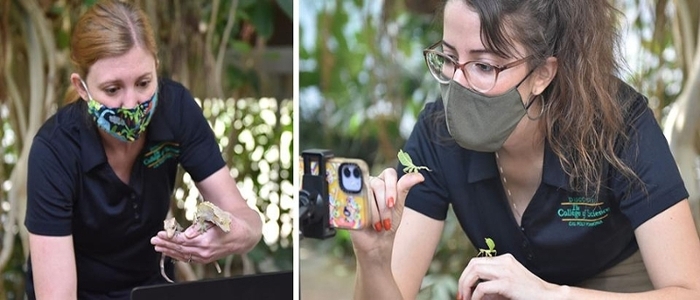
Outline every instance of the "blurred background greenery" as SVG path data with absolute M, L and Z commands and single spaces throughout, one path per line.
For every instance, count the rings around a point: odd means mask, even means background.
M 295 209 L 292 166 L 293 142 L 293 0 L 134 0 L 149 15 L 160 49 L 160 74 L 182 82 L 195 96 L 219 141 L 222 152 L 248 204 L 259 209 L 264 225 L 264 237 L 254 250 L 243 256 L 236 255 L 220 260 L 224 270 L 222 274 L 200 265 L 178 264 L 177 277 L 186 280 L 293 269 L 292 235 L 293 225 L 292 213 Z M 26 206 L 26 159 L 33 136 L 44 121 L 62 106 L 71 68 L 69 61 L 68 44 L 70 33 L 78 18 L 96 0 L 0 0 L 0 142 L 0 181 L 2 185 L 0 196 L 0 268 L 2 272 L 0 283 L 0 299 L 24 299 L 24 263 L 27 252 L 27 235 L 23 223 Z M 190 224 L 191 209 L 198 194 L 189 176 L 181 170 L 173 197 L 172 211 L 182 224 Z
M 384 168 L 396 166 L 396 154 L 403 145 L 425 103 L 436 99 L 439 94 L 438 86 L 425 67 L 421 50 L 441 38 L 441 23 L 436 11 L 442 0 L 324 1 L 300 0 L 299 110 L 300 118 L 299 140 L 300 150 L 315 148 L 330 149 L 338 156 L 362 158 L 368 162 L 374 175 Z M 651 107 L 664 128 L 691 195 L 691 202 L 698 223 L 698 155 L 700 147 L 699 123 L 700 109 L 700 49 L 698 45 L 699 11 L 694 8 L 697 0 L 609 0 L 624 13 L 626 19 L 620 20 L 623 37 L 623 55 L 629 66 L 620 76 L 650 98 Z M 300 241 L 301 291 L 303 299 L 322 299 L 327 290 L 332 289 L 335 299 L 350 299 L 354 283 L 354 257 L 347 232 L 339 231 L 335 238 L 323 241 L 307 239 Z M 452 215 L 448 214 L 444 232 L 434 260 L 424 281 L 420 297 L 424 299 L 454 299 L 457 279 L 470 258 L 476 253 Z

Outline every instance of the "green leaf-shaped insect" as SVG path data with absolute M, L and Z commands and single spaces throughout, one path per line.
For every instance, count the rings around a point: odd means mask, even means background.
M 398 154 L 398 158 L 400 162 L 404 167 L 403 171 L 406 173 L 415 173 L 422 169 L 429 171 L 431 171 L 428 167 L 424 166 L 417 166 L 413 163 L 411 158 L 408 153 L 404 152 L 400 149 Z
M 495 242 L 490 238 L 485 238 L 485 241 L 489 249 L 483 249 L 479 248 L 479 253 L 476 255 L 479 257 L 492 257 L 496 255 L 497 255 L 497 251 L 495 249 Z

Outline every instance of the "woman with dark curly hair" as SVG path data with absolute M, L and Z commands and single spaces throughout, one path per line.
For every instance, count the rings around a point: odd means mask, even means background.
M 516 299 L 700 299 L 700 244 L 687 199 L 688 195 L 667 144 L 645 98 L 617 77 L 619 66 L 617 19 L 619 12 L 606 0 L 577 1 L 571 0 L 447 0 L 443 9 L 443 39 L 423 51 L 429 71 L 441 85 L 441 100 L 426 105 L 404 149 L 417 165 L 428 166 L 433 172 L 398 174 L 395 169 L 387 169 L 369 181 L 380 209 L 374 211 L 374 228 L 351 232 L 358 263 L 356 293 L 358 299 L 415 299 L 435 252 L 450 205 L 470 241 L 481 250 L 495 242 L 496 257 L 476 257 L 467 264 L 459 280 L 457 299 L 507 298 Z

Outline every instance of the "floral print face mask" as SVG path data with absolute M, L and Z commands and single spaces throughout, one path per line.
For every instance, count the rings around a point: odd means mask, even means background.
M 150 99 L 140 104 L 133 108 L 124 108 L 120 107 L 114 108 L 107 107 L 94 99 L 88 90 L 85 83 L 81 78 L 81 82 L 88 95 L 88 112 L 93 118 L 99 128 L 114 137 L 125 142 L 132 142 L 138 139 L 141 134 L 145 131 L 152 117 L 158 98 L 157 90 Z

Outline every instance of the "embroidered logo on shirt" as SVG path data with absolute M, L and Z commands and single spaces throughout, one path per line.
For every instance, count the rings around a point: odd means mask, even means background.
M 148 152 L 144 156 L 143 161 L 144 165 L 150 168 L 156 168 L 166 161 L 171 158 L 177 158 L 180 153 L 179 144 L 170 142 L 164 142 L 151 147 Z
M 603 220 L 609 215 L 610 209 L 609 207 L 603 207 L 604 203 L 600 202 L 593 198 L 583 197 L 568 197 L 568 201 L 560 203 L 561 207 L 557 211 L 557 215 L 561 218 L 562 222 L 567 222 L 569 227 L 593 227 L 598 226 L 603 223 Z

